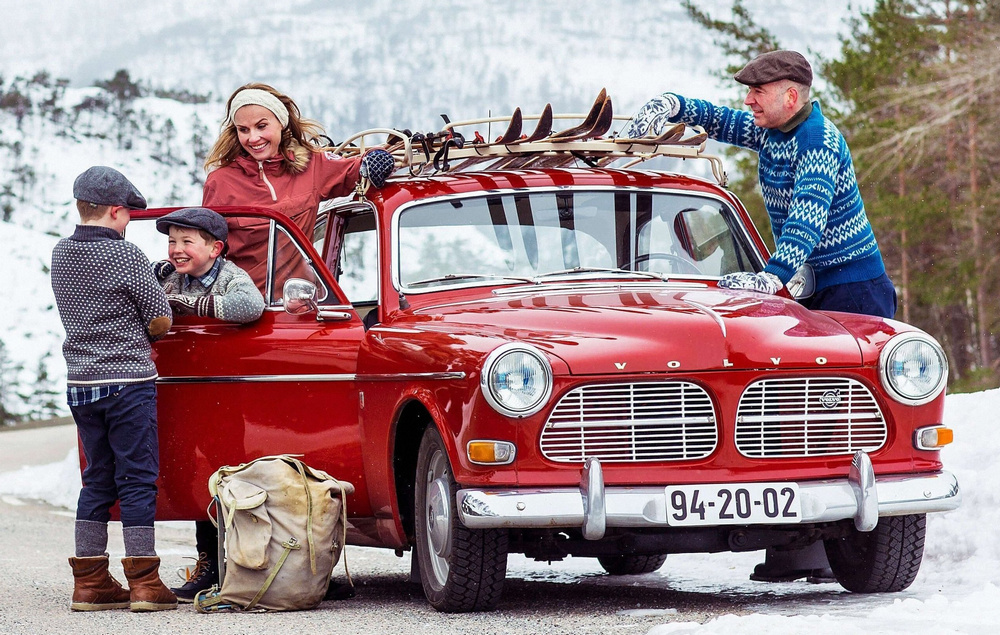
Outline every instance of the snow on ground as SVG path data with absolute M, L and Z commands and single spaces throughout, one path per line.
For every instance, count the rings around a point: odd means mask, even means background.
M 802 582 L 766 585 L 749 581 L 747 576 L 763 553 L 673 555 L 659 572 L 639 577 L 627 583 L 718 595 L 752 603 L 754 612 L 749 615 L 723 615 L 704 624 L 688 622 L 666 622 L 650 630 L 647 635 L 761 635 L 801 634 L 822 635 L 898 634 L 902 635 L 989 634 L 998 632 L 997 608 L 1000 604 L 1000 464 L 1000 437 L 995 428 L 995 414 L 1000 411 L 1000 389 L 976 393 L 947 396 L 944 423 L 955 430 L 957 441 L 942 452 L 946 468 L 957 474 L 964 497 L 959 510 L 929 516 L 925 555 L 919 575 L 910 589 L 896 594 L 866 595 L 850 594 L 836 584 L 810 585 Z M 0 493 L 8 503 L 32 498 L 73 509 L 80 485 L 77 451 L 73 448 L 63 461 L 50 465 L 24 467 L 0 474 Z M 508 577 L 570 584 L 601 574 L 593 559 L 573 559 L 550 565 L 511 555 L 508 570 Z M 676 606 L 643 607 L 628 613 L 671 616 L 677 612 Z M 608 578 L 609 588 L 624 583 L 621 579 Z

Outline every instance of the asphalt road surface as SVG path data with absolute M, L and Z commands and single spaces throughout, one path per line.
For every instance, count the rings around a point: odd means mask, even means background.
M 755 612 L 764 603 L 771 611 L 811 613 L 810 605 L 824 604 L 843 591 L 834 585 L 804 586 L 790 593 L 772 594 L 770 590 L 743 582 L 711 588 L 691 581 L 685 558 L 708 558 L 704 556 L 672 556 L 660 572 L 639 576 L 608 577 L 593 560 L 571 559 L 563 563 L 536 563 L 512 555 L 502 603 L 495 612 L 454 615 L 438 613 L 427 604 L 419 586 L 409 582 L 409 553 L 401 558 L 386 550 L 347 547 L 348 564 L 358 590 L 354 599 L 324 602 L 315 610 L 292 613 L 200 615 L 188 604 L 175 611 L 134 615 L 127 610 L 81 613 L 69 611 L 73 580 L 66 560 L 73 552 L 73 512 L 41 503 L 0 495 L 0 634 L 108 633 L 200 633 L 219 635 L 230 633 L 405 633 L 410 634 L 527 633 L 645 633 L 655 626 L 673 621 L 703 622 L 724 614 Z M 16 470 L 23 465 L 43 465 L 64 459 L 76 432 L 70 425 L 51 429 L 0 431 L 0 473 Z M 178 584 L 174 570 L 191 562 L 194 554 L 193 523 L 166 523 L 157 525 L 157 548 L 163 562 L 161 573 L 168 585 Z M 120 525 L 112 522 L 109 543 L 113 574 L 123 580 L 119 561 L 123 554 Z M 758 555 L 744 554 L 738 571 L 727 571 L 730 580 L 745 580 Z M 344 578 L 343 565 L 338 565 L 334 576 Z

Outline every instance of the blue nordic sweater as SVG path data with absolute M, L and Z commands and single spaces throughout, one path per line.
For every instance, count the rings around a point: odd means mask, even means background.
M 873 279 L 885 272 L 884 264 L 861 198 L 849 149 L 843 136 L 834 124 L 824 117 L 817 102 L 806 120 L 788 132 L 755 126 L 751 112 L 718 106 L 708 102 L 675 95 L 680 103 L 678 115 L 667 118 L 662 98 L 654 98 L 637 113 L 627 130 L 629 135 L 661 132 L 670 121 L 702 126 L 712 139 L 757 151 L 759 155 L 759 180 L 776 245 L 765 271 L 775 275 L 786 284 L 801 265 L 807 261 L 815 269 L 817 290 L 835 285 Z

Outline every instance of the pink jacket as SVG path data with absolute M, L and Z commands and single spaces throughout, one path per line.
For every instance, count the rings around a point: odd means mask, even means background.
M 294 173 L 285 169 L 277 159 L 260 162 L 242 155 L 228 165 L 215 170 L 208 175 L 203 192 L 203 206 L 210 208 L 214 206 L 247 205 L 266 207 L 287 215 L 311 240 L 316 220 L 318 208 L 323 200 L 350 194 L 358 182 L 360 175 L 360 158 L 345 159 L 331 153 L 309 153 L 304 172 Z M 249 273 L 261 291 L 265 289 L 266 264 L 267 224 L 240 219 L 230 222 L 229 253 L 227 258 Z M 292 272 L 280 272 L 274 284 L 278 297 L 281 292 L 280 286 Z M 283 253 L 290 259 L 297 258 L 297 251 L 279 252 L 279 262 Z M 266 298 L 270 305 L 273 298 Z

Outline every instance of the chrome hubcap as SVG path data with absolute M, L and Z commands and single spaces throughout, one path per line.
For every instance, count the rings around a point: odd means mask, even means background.
M 429 463 L 426 476 L 425 519 L 426 538 L 429 558 L 434 577 L 441 587 L 446 583 L 450 569 L 448 558 L 450 554 L 451 522 L 451 507 L 450 480 L 447 459 L 443 452 L 436 452 Z

